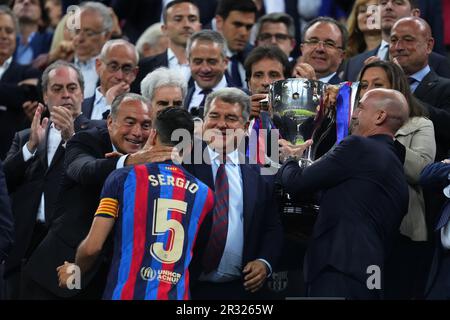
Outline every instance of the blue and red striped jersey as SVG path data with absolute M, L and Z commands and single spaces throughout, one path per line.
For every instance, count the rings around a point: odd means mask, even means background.
M 189 266 L 196 237 L 200 226 L 206 214 L 212 211 L 214 204 L 214 194 L 206 185 L 179 166 L 172 163 L 159 163 L 122 168 L 111 173 L 105 183 L 102 192 L 101 201 L 95 215 L 116 219 L 114 238 L 114 253 L 103 298 L 116 300 L 120 299 L 155 300 L 190 300 L 189 285 Z

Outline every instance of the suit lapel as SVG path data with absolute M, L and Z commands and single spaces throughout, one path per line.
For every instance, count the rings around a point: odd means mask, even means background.
M 436 74 L 432 71 L 430 71 L 420 83 L 417 87 L 414 93 L 414 94 L 417 98 L 421 99 L 429 94 L 429 90 L 430 90 L 435 86 L 438 81 L 438 78 Z
M 43 167 L 47 172 L 48 167 L 47 154 L 48 147 L 48 143 L 50 128 L 51 123 L 49 123 L 46 129 L 44 142 L 38 145 L 37 151 L 37 155 L 39 159 L 42 163 Z
M 195 86 L 191 86 L 193 87 L 189 87 L 189 88 L 186 95 L 185 102 L 185 109 L 188 110 L 189 110 L 189 107 L 192 100 L 193 95 L 195 90 Z
M 94 96 L 86 99 L 85 98 L 82 104 L 82 113 L 86 118 L 90 119 L 91 115 L 92 115 L 93 107 L 94 103 L 95 95 Z

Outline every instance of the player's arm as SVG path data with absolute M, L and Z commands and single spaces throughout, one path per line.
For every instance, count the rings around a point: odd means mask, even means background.
M 110 218 L 102 216 L 96 216 L 93 221 L 90 231 L 87 237 L 82 241 L 77 250 L 75 261 L 75 264 L 79 266 L 82 273 L 83 273 L 90 269 L 97 258 L 101 252 L 104 244 L 115 223 L 115 219 Z

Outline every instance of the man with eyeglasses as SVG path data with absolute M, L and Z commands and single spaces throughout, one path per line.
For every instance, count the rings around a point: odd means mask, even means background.
M 342 82 L 337 73 L 338 68 L 343 60 L 348 38 L 348 33 L 345 27 L 340 22 L 328 17 L 318 17 L 309 23 L 304 29 L 302 37 L 303 41 L 300 47 L 302 55 L 294 68 L 293 75 L 297 77 L 320 80 L 325 83 L 336 84 Z
M 94 96 L 99 78 L 96 72 L 96 68 L 95 61 L 103 46 L 111 37 L 113 26 L 113 21 L 109 9 L 101 3 L 95 2 L 86 2 L 81 5 L 81 10 L 79 14 L 80 28 L 73 29 L 73 43 L 75 55 L 74 62 L 80 69 L 85 80 L 84 98 L 88 98 Z
M 135 80 L 138 70 L 137 66 L 138 60 L 138 53 L 134 45 L 121 39 L 110 40 L 104 45 L 100 54 L 95 63 L 96 71 L 100 79 L 100 86 L 96 88 L 94 96 L 86 99 L 83 103 L 83 112 L 89 119 L 106 119 L 110 111 L 110 106 L 115 97 L 130 91 L 130 85 Z
M 256 46 L 267 45 L 276 45 L 284 52 L 291 62 L 293 60 L 290 56 L 295 46 L 295 29 L 293 19 L 288 14 L 282 13 L 273 13 L 262 16 L 258 21 L 257 24 Z

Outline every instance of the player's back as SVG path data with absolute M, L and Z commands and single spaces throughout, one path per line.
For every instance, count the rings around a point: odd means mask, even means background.
M 206 214 L 212 210 L 214 203 L 213 193 L 206 185 L 179 166 L 168 162 L 123 168 L 115 171 L 107 179 L 102 194 L 102 200 L 113 204 L 115 198 L 118 202 L 118 211 L 114 234 L 114 254 L 104 295 L 104 299 L 163 299 L 178 300 L 189 299 L 189 264 L 192 258 L 192 250 L 200 225 Z M 104 215 L 98 210 L 96 214 Z

